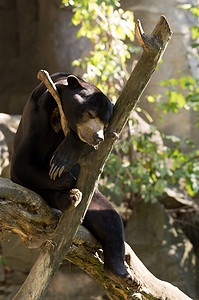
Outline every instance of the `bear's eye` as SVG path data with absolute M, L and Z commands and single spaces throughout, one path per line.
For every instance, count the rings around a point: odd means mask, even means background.
M 94 113 L 89 111 L 88 113 L 87 111 L 88 116 L 93 119 L 96 117 Z

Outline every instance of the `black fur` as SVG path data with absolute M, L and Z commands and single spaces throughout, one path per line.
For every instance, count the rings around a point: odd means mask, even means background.
M 92 151 L 93 147 L 81 141 L 77 135 L 76 126 L 81 120 L 84 112 L 90 109 L 96 112 L 96 116 L 105 124 L 109 123 L 112 113 L 112 105 L 108 98 L 98 89 L 94 86 L 78 78 L 78 81 L 71 77 L 67 82 L 69 74 L 59 73 L 52 76 L 53 80 L 56 84 L 62 103 L 63 110 L 69 125 L 70 131 L 65 137 L 62 130 L 56 131 L 52 125 L 52 115 L 57 105 L 55 101 L 48 91 L 43 83 L 42 83 L 34 90 L 25 107 L 19 127 L 15 137 L 14 148 L 11 167 L 11 177 L 13 181 L 30 189 L 38 193 L 53 207 L 63 210 L 70 207 L 69 191 L 75 187 L 80 167 L 77 162 L 81 156 L 87 154 Z M 105 270 L 110 277 L 117 278 L 127 278 L 128 274 L 124 265 L 124 245 L 123 224 L 121 218 L 110 202 L 97 190 L 96 190 L 84 220 L 83 224 L 102 244 L 104 255 L 104 266 Z M 50 167 L 50 161 L 59 166 L 65 165 L 65 170 L 59 178 L 58 175 L 54 181 L 49 176 Z

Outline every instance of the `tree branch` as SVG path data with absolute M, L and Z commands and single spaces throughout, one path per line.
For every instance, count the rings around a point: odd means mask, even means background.
M 129 117 L 131 111 L 135 106 L 141 95 L 148 83 L 153 72 L 154 72 L 172 34 L 166 19 L 162 16 L 151 35 L 144 34 L 139 21 L 137 21 L 135 31 L 139 42 L 144 50 L 142 55 L 132 73 L 114 107 L 114 115 L 108 129 L 108 133 L 104 141 L 99 147 L 98 151 L 93 151 L 85 161 L 80 162 L 81 166 L 81 170 L 78 178 L 77 187 L 83 192 L 83 199 L 77 208 L 69 212 L 65 211 L 62 216 L 58 225 L 48 241 L 43 244 L 41 252 L 37 260 L 23 285 L 13 299 L 16 300 L 35 299 L 42 299 L 45 293 L 47 288 L 67 253 L 69 258 L 71 252 L 68 252 L 79 227 L 84 217 L 87 208 L 91 200 L 94 190 L 107 158 L 112 149 L 115 137 L 120 134 Z M 187 296 L 180 292 L 180 296 L 176 298 L 174 296 L 176 288 L 172 289 L 172 297 L 166 295 L 168 291 L 162 290 L 157 294 L 156 287 L 157 282 L 148 282 L 147 277 L 150 273 L 144 279 L 142 272 L 134 269 L 134 260 L 132 270 L 138 279 L 142 282 L 142 286 L 139 292 L 143 295 L 142 299 L 189 299 Z M 106 291 L 110 299 L 127 299 L 128 291 L 117 294 L 117 283 L 113 283 L 113 292 Z M 104 274 L 101 269 L 97 275 L 90 274 L 98 280 L 100 272 L 103 278 L 102 283 L 105 279 Z M 131 250 L 131 254 L 137 263 L 137 259 L 133 255 Z M 161 282 L 157 281 L 161 288 Z M 150 291 L 150 295 L 147 296 L 148 291 Z M 85 269 L 85 259 L 83 268 Z M 115 292 L 118 296 L 113 296 Z
M 129 245 L 125 242 L 125 258 L 127 266 L 135 276 L 139 280 L 142 282 L 142 287 L 136 292 L 132 293 L 132 290 L 128 290 L 112 280 L 108 277 L 106 275 L 103 270 L 103 263 L 101 257 L 100 245 L 98 243 L 85 228 L 81 226 L 76 236 L 72 246 L 69 250 L 66 257 L 67 260 L 75 264 L 95 279 L 106 291 L 108 297 L 113 300 L 117 300 L 119 299 L 124 300 L 128 298 L 131 299 L 147 299 L 154 300 L 158 299 L 177 300 L 190 300 L 190 298 L 183 293 L 176 287 L 167 282 L 157 279 L 143 264 L 135 254 Z
M 142 282 L 142 286 L 139 292 L 135 293 L 125 288 L 112 280 L 104 273 L 103 266 L 103 252 L 99 243 L 90 233 L 86 228 L 81 225 L 72 244 L 65 258 L 79 267 L 86 272 L 98 282 L 105 290 L 109 298 L 113 300 L 125 300 L 129 295 L 131 299 L 159 299 L 178 300 L 176 299 L 186 300 L 190 299 L 178 289 L 166 282 L 159 280 L 151 274 L 138 258 L 128 244 L 125 245 L 125 256 L 127 266 L 135 276 Z M 55 213 L 44 201 L 40 196 L 33 192 L 12 182 L 8 179 L 0 178 L 0 226 L 4 231 L 11 230 L 19 235 L 28 247 L 37 247 L 46 240 L 45 247 L 53 247 L 52 241 L 49 236 L 57 223 L 59 214 Z M 38 280 L 38 287 L 40 284 L 40 277 Z M 26 299 L 34 299 L 34 297 L 28 298 L 28 294 Z
M 38 194 L 19 185 L 14 183 L 8 179 L 0 178 L 0 231 L 12 231 L 20 236 L 25 243 L 28 248 L 37 248 L 41 246 L 51 235 L 54 231 L 61 215 L 61 212 L 55 209 L 50 208 L 47 204 Z

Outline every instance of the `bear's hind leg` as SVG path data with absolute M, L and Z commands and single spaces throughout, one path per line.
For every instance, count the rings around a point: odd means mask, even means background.
M 139 283 L 127 270 L 124 263 L 125 250 L 124 241 L 124 236 L 123 223 L 119 214 L 108 200 L 96 189 L 90 205 L 86 214 L 83 224 L 99 241 L 102 245 L 104 257 L 104 268 L 105 272 L 108 276 L 122 285 L 129 288 L 138 289 L 139 287 Z

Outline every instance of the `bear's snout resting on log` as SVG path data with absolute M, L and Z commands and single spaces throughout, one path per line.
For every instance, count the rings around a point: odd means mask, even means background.
M 113 111 L 113 106 L 109 99 L 95 86 L 73 75 L 64 73 L 58 73 L 51 76 L 59 95 L 59 100 L 55 101 L 51 94 L 43 82 L 33 91 L 25 106 L 20 124 L 15 139 L 11 167 L 11 179 L 15 182 L 32 190 L 41 195 L 50 206 L 62 210 L 69 210 L 75 207 L 81 200 L 81 192 L 75 188 L 80 168 L 79 161 L 82 157 L 86 156 L 98 146 L 104 139 L 104 133 L 112 115 Z M 132 275 L 128 273 L 124 264 L 124 237 L 123 224 L 120 216 L 111 203 L 96 189 L 84 219 L 83 224 L 99 241 L 102 245 L 104 257 L 104 269 L 108 276 L 119 282 L 124 286 L 138 287 L 139 283 L 135 281 Z

